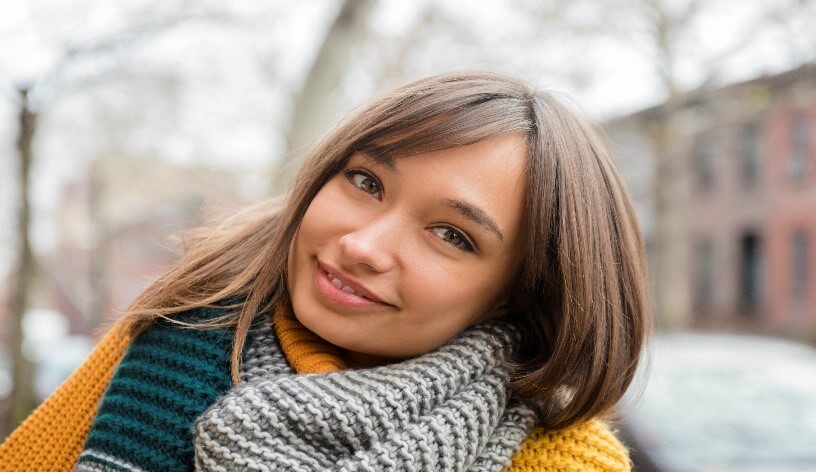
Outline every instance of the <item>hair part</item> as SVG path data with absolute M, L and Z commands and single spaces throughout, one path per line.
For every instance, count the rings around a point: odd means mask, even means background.
M 470 144 L 505 133 L 521 132 L 527 135 L 526 196 L 523 219 L 526 253 L 510 290 L 511 321 L 521 329 L 522 339 L 508 363 L 512 368 L 511 388 L 516 394 L 539 405 L 542 425 L 552 428 L 564 427 L 609 412 L 630 384 L 651 328 L 645 249 L 632 199 L 618 173 L 604 135 L 585 118 L 556 99 L 552 93 L 532 90 L 521 80 L 502 74 L 480 71 L 459 71 L 428 77 L 394 90 L 360 108 L 316 144 L 283 195 L 255 205 L 219 225 L 194 232 L 185 238 L 185 256 L 130 304 L 123 319 L 135 337 L 159 317 L 173 321 L 173 315 L 194 308 L 222 306 L 236 311 L 191 328 L 235 327 L 230 377 L 237 386 L 242 353 L 251 323 L 260 314 L 271 313 L 277 303 L 291 304 L 286 288 L 287 252 L 305 211 L 321 187 L 344 166 L 353 152 L 364 152 L 385 163 L 396 158 Z

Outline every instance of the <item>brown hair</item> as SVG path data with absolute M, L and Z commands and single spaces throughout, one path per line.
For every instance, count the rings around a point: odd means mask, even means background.
M 433 76 L 405 85 L 363 106 L 328 134 L 308 154 L 285 195 L 258 204 L 218 226 L 193 235 L 181 261 L 132 302 L 124 316 L 135 337 L 155 319 L 195 308 L 222 305 L 225 299 L 239 299 L 243 302 L 225 305 L 236 310 L 203 326 L 235 326 L 231 373 L 234 384 L 239 382 L 239 364 L 251 322 L 258 314 L 271 312 L 276 303 L 290 303 L 286 287 L 286 264 L 289 245 L 310 202 L 324 183 L 342 169 L 353 152 L 362 151 L 382 160 L 465 145 L 508 132 L 524 132 L 527 136 L 526 196 L 524 222 L 527 252 L 510 292 L 511 321 L 521 328 L 522 340 L 512 359 L 515 371 L 510 387 L 521 397 L 535 400 L 545 413 L 543 425 L 554 428 L 567 426 L 610 411 L 630 384 L 650 329 L 644 244 L 632 202 L 600 131 L 549 92 L 532 90 L 521 80 L 493 72 L 463 71 Z

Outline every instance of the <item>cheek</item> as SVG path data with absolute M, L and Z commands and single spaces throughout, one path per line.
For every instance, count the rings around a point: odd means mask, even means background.
M 304 214 L 301 224 L 303 234 L 302 241 L 311 238 L 316 241 L 325 239 L 325 237 L 350 229 L 350 225 L 359 218 L 359 211 L 335 179 L 328 182 L 315 196 Z
M 415 286 L 413 299 L 415 303 L 410 313 L 413 320 L 405 323 L 396 335 L 387 341 L 400 344 L 403 349 L 410 350 L 409 355 L 416 355 L 428 352 L 438 347 L 453 338 L 473 324 L 478 318 L 482 304 L 481 298 L 484 294 L 477 289 L 468 289 L 458 288 L 447 282 Z
M 472 271 L 481 271 L 485 269 L 468 266 L 470 270 L 458 270 L 444 263 L 434 265 L 425 263 L 416 266 L 410 281 L 407 286 L 417 313 L 423 322 L 443 326 L 454 326 L 467 324 L 477 316 L 485 305 L 486 299 L 493 294 L 492 284 L 481 274 L 476 274 Z
M 327 199 L 323 198 L 323 189 L 313 199 L 303 216 L 290 244 L 287 256 L 287 281 L 290 294 L 294 286 L 295 278 L 300 279 L 306 277 L 306 272 L 310 270 L 311 256 L 316 253 L 318 248 L 322 243 L 324 236 L 321 232 L 326 226 L 320 224 L 321 220 L 325 220 L 324 216 L 325 212 L 323 205 Z
M 305 212 L 298 229 L 296 236 L 297 243 L 300 250 L 306 249 L 315 243 L 323 240 L 325 235 L 330 233 L 330 229 L 334 220 L 332 217 L 332 207 L 337 205 L 333 205 L 331 196 L 327 194 L 325 186 L 314 198 Z

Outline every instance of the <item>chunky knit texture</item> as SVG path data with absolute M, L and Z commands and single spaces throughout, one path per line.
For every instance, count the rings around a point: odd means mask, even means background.
M 323 373 L 346 369 L 348 367 L 346 361 L 342 358 L 343 350 L 325 341 L 298 321 L 289 310 L 279 310 L 275 312 L 274 325 L 274 332 L 293 370 L 300 373 Z M 282 352 L 275 348 L 274 352 Z
M 608 425 L 597 419 L 559 430 L 550 430 L 536 426 L 522 443 L 520 448 L 512 457 L 512 463 L 506 472 L 578 471 L 622 472 L 631 470 L 631 464 L 626 449 L 616 437 Z M 258 370 L 256 375 L 247 375 L 244 380 L 263 375 L 278 375 L 288 371 L 277 362 L 283 352 L 290 364 L 298 373 L 323 373 L 348 368 L 347 362 L 342 358 L 343 352 L 320 338 L 300 323 L 289 310 L 280 310 L 275 313 L 274 335 L 260 334 L 247 366 Z M 278 341 L 281 349 L 270 349 L 266 346 Z
M 102 340 L 87 359 L 35 413 L 0 446 L 0 471 L 35 470 L 70 471 L 82 448 L 92 419 L 98 408 L 102 394 L 130 342 L 127 332 L 117 325 Z M 596 419 L 586 423 L 556 431 L 547 431 L 542 428 L 534 428 L 513 457 L 509 472 L 572 470 L 620 471 L 631 470 L 626 451 L 606 424 Z M 299 373 L 324 372 L 345 368 L 344 361 L 338 356 L 336 348 L 324 342 L 302 326 L 292 317 L 275 323 L 275 334 L 267 329 L 253 330 L 241 372 L 244 381 L 266 375 L 271 376 L 286 374 L 293 366 Z M 157 324 L 147 331 L 171 330 L 195 337 L 206 332 L 182 330 L 178 327 Z M 129 470 L 116 465 L 106 466 L 103 461 L 91 462 L 93 470 Z M 131 349 L 143 342 L 144 334 L 132 342 Z M 273 350 L 265 348 L 271 343 L 279 343 L 281 349 Z M 161 450 L 161 444 L 151 443 L 146 448 Z M 292 367 L 280 362 L 285 355 Z
M 231 388 L 229 374 L 229 359 L 232 343 L 231 329 L 192 330 L 179 327 L 166 320 L 159 319 L 154 328 L 146 331 L 127 351 L 105 395 L 80 458 L 81 470 L 96 464 L 115 469 L 157 471 L 178 471 L 190 469 L 192 454 L 192 439 L 189 425 L 219 396 Z M 192 323 L 199 322 L 217 313 L 204 310 L 189 312 L 178 318 L 182 321 Z
M 548 430 L 539 426 L 533 428 L 512 458 L 512 462 L 506 472 L 576 471 L 625 472 L 631 470 L 631 463 L 626 449 L 606 423 L 594 419 L 571 427 L 558 430 Z M 258 351 L 283 353 L 298 373 L 323 373 L 347 368 L 347 363 L 342 357 L 342 352 L 307 329 L 287 309 L 276 312 L 274 327 L 276 336 L 271 338 L 269 334 L 259 335 Z M 277 375 L 288 371 L 275 360 L 280 359 L 280 355 L 268 356 L 261 362 L 261 356 L 256 353 L 249 356 L 254 369 L 262 369 L 257 364 L 265 366 L 266 371 L 257 371 L 258 375 L 272 374 Z M 263 348 L 272 342 L 279 342 L 280 350 Z M 258 376 L 246 376 L 246 380 Z
M 631 467 L 625 450 L 606 424 L 597 420 L 593 420 L 562 430 L 548 431 L 540 427 L 534 428 L 532 432 L 525 440 L 521 448 L 514 456 L 510 471 L 517 472 L 560 471 L 628 471 Z
M 223 397 L 196 422 L 196 470 L 293 470 L 300 471 L 345 470 L 396 471 L 457 470 L 499 471 L 510 465 L 512 455 L 529 433 L 537 419 L 533 410 L 521 402 L 510 400 L 507 384 L 509 370 L 499 363 L 518 339 L 518 332 L 507 323 L 494 322 L 480 325 L 466 330 L 441 348 L 415 358 L 375 368 L 340 370 L 323 374 L 298 374 L 293 371 L 281 375 L 252 378 Z M 266 349 L 278 349 L 274 343 L 266 343 Z

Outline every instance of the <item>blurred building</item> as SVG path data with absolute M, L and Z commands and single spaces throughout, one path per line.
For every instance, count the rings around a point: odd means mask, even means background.
M 610 121 L 606 126 L 621 158 L 621 170 L 634 192 L 650 252 L 653 256 L 653 232 L 654 206 L 651 199 L 654 173 L 654 125 L 657 120 L 669 120 L 674 177 L 671 218 L 679 233 L 682 288 L 690 312 L 685 319 L 690 328 L 760 332 L 816 341 L 816 63 L 787 72 L 691 94 L 667 116 L 658 106 Z
M 64 184 L 56 221 L 57 233 L 55 251 L 38 256 L 41 269 L 32 300 L 37 307 L 57 310 L 68 318 L 72 333 L 88 333 L 99 326 L 100 322 L 118 314 L 137 295 L 176 261 L 182 249 L 173 238 L 184 230 L 200 225 L 213 215 L 245 204 L 241 174 L 235 171 L 197 166 L 179 165 L 158 159 L 134 159 L 123 158 L 100 161 L 86 175 Z

